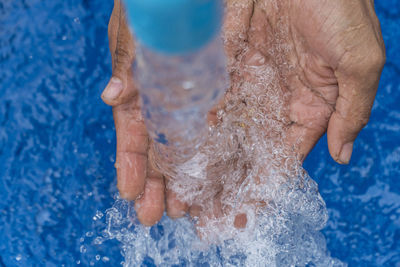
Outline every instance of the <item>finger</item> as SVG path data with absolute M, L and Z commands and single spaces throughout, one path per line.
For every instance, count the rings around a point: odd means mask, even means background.
M 294 123 L 289 129 L 287 135 L 287 142 L 288 146 L 293 152 L 293 153 L 300 162 L 303 162 L 307 156 L 324 133 L 326 129 L 314 128 L 310 128 Z
M 207 117 L 208 124 L 211 126 L 216 126 L 219 122 L 220 118 L 218 118 L 218 111 L 223 110 L 225 105 L 225 97 L 222 97 L 220 101 L 208 112 Z
M 110 18 L 108 26 L 109 47 L 112 56 L 114 56 L 114 53 L 116 49 L 117 45 L 118 30 L 120 22 L 121 7 L 121 3 L 120 0 L 114 0 L 114 5 Z
M 202 207 L 200 205 L 194 204 L 189 208 L 189 213 L 190 217 L 195 218 L 199 218 L 202 212 Z
M 229 62 L 227 66 L 232 66 L 236 59 L 236 58 L 244 48 L 246 42 L 248 38 L 247 33 L 250 24 L 250 20 L 254 5 L 253 0 L 227 0 L 226 3 L 226 8 L 224 24 L 224 29 L 225 51 Z M 221 97 L 221 101 L 209 112 L 207 117 L 209 125 L 214 126 L 218 124 L 219 120 L 217 114 L 218 110 L 223 110 L 225 99 Z M 233 84 L 235 79 L 238 79 L 237 75 L 231 72 L 231 79 Z
M 245 43 L 248 37 L 247 32 L 249 28 L 251 16 L 253 11 L 254 1 L 252 0 L 227 0 L 226 3 L 226 13 L 224 25 L 225 48 L 228 60 L 235 60 L 235 58 L 245 46 Z
M 180 201 L 177 196 L 171 189 L 167 189 L 166 194 L 166 200 L 167 214 L 170 218 L 175 219 L 183 217 L 188 211 L 188 205 L 185 203 Z
M 248 227 L 248 217 L 247 213 L 240 210 L 223 209 L 220 199 L 214 199 L 214 200 L 211 206 L 209 205 L 205 208 L 197 205 L 191 206 L 190 213 L 193 218 L 197 218 L 196 227 L 197 234 L 200 239 L 207 242 L 212 243 L 216 242 L 220 238 L 229 238 L 234 237 L 235 233 L 234 229 L 240 230 Z M 231 236 L 224 236 L 228 231 Z M 223 236 L 220 235 L 224 232 Z
M 210 202 L 206 203 L 197 203 L 191 206 L 189 210 L 190 216 L 195 219 L 198 219 L 196 226 L 198 230 L 199 237 L 203 239 L 207 239 L 207 235 L 203 230 L 208 227 L 210 222 L 214 221 L 218 221 L 218 227 L 232 227 L 239 229 L 246 228 L 248 223 L 248 215 L 249 209 L 244 207 L 244 205 L 249 205 L 247 206 L 257 208 L 260 204 L 252 200 L 241 203 L 237 203 L 238 205 L 233 204 L 229 205 L 223 204 L 222 198 L 224 198 L 222 192 L 216 195 Z
M 379 80 L 385 59 L 384 48 L 377 43 L 375 46 L 366 40 L 367 47 L 361 47 L 358 53 L 346 53 L 343 57 L 335 73 L 338 79 L 339 89 L 339 95 L 337 100 L 335 109 L 329 121 L 328 128 L 328 145 L 330 153 L 333 159 L 341 164 L 348 164 L 352 154 L 354 141 L 361 130 L 368 122 L 378 86 Z
M 195 204 L 190 207 L 189 213 L 192 218 L 196 220 L 196 224 L 195 224 L 197 235 L 200 239 L 209 243 L 213 243 L 218 235 L 215 231 L 222 231 L 226 223 L 223 217 L 223 213 L 221 203 L 219 196 L 215 196 L 215 198 L 208 203 Z M 218 220 L 218 224 L 214 224 L 216 220 Z
M 132 78 L 132 73 L 131 66 L 133 62 L 135 49 L 134 45 L 134 41 L 128 25 L 126 19 L 125 11 L 119 0 L 116 0 L 109 24 L 109 43 L 112 59 L 112 66 L 113 74 L 101 97 L 106 104 L 113 106 L 119 105 L 127 102 L 138 93 L 137 91 Z
M 118 106 L 113 108 L 114 119 L 117 137 L 117 155 L 116 164 L 118 185 L 117 184 L 121 197 L 129 200 L 133 200 L 143 192 L 145 182 L 146 174 L 148 142 L 148 136 L 140 110 L 138 103 L 138 99 L 136 97 L 132 102 Z
M 235 216 L 234 223 L 234 227 L 237 229 L 242 229 L 246 227 L 247 223 L 247 214 L 245 213 L 240 213 Z
M 159 221 L 162 217 L 163 213 L 165 209 L 165 187 L 163 175 L 154 168 L 149 161 L 147 168 L 148 171 L 145 188 L 143 196 L 135 202 L 135 207 L 139 221 L 144 225 L 149 226 L 153 225 Z
M 297 85 L 297 90 L 291 91 L 291 97 L 289 103 L 289 118 L 292 123 L 289 127 L 286 138 L 286 144 L 292 149 L 296 156 L 302 162 L 317 142 L 326 131 L 330 117 L 333 111 L 333 105 L 327 102 L 327 98 L 322 96 L 321 92 L 326 92 L 328 91 L 337 92 L 337 85 L 324 85 L 321 87 L 316 87 L 312 90 L 307 86 L 293 80 L 293 83 Z M 332 94 L 333 100 L 337 98 L 337 94 Z

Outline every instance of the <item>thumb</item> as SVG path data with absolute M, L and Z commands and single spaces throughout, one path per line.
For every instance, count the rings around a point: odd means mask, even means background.
M 131 67 L 134 60 L 135 47 L 133 38 L 128 25 L 124 9 L 119 0 L 116 0 L 113 11 L 110 18 L 108 34 L 109 36 L 110 49 L 112 57 L 112 77 L 104 90 L 101 97 L 106 104 L 113 106 L 119 105 L 127 102 L 133 98 L 137 93 L 137 91 L 133 81 Z
M 369 47 L 369 52 L 360 57 L 354 55 L 346 54 L 343 58 L 342 64 L 339 64 L 337 71 L 334 72 L 338 79 L 339 93 L 335 109 L 329 121 L 327 134 L 328 136 L 328 145 L 330 153 L 333 159 L 341 164 L 348 164 L 352 154 L 354 141 L 361 130 L 367 124 L 373 104 L 378 86 L 380 75 L 385 61 L 384 48 L 376 46 L 377 48 Z

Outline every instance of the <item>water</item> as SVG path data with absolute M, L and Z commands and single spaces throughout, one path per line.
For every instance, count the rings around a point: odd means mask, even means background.
M 229 85 L 226 70 L 226 61 L 221 38 L 215 38 L 210 43 L 192 53 L 181 55 L 174 55 L 162 54 L 149 49 L 137 42 L 136 52 L 137 56 L 134 65 L 134 72 L 139 88 L 140 96 L 144 105 L 142 111 L 150 138 L 156 141 L 152 143 L 151 152 L 154 164 L 160 172 L 169 177 L 188 176 L 194 175 L 189 170 L 194 168 L 187 166 L 203 164 L 200 159 L 196 161 L 195 157 L 199 148 L 205 141 L 208 131 L 207 114 L 220 100 Z
M 185 177 L 194 175 L 193 168 L 206 164 L 196 155 L 199 148 L 205 141 L 208 131 L 207 114 L 220 100 L 229 85 L 223 41 L 219 37 L 223 16 L 223 0 L 216 1 L 158 2 L 129 1 L 125 2 L 128 23 L 131 27 L 137 41 L 135 45 L 136 55 L 133 70 L 142 102 L 142 111 L 150 138 L 154 141 L 149 149 L 149 159 L 164 176 L 172 178 L 181 176 Z
M 112 5 L 103 1 L 65 1 L 61 2 L 32 0 L 28 1 L 1 1 L 0 8 L 0 180 L 0 266 L 63 266 L 116 266 L 125 260 L 121 254 L 121 243 L 116 240 L 109 240 L 100 245 L 95 242 L 97 236 L 107 227 L 105 210 L 113 206 L 115 190 L 114 154 L 115 138 L 110 108 L 102 104 L 99 96 L 110 75 L 110 60 L 105 30 Z M 304 164 L 311 177 L 318 182 L 320 192 L 326 203 L 330 218 L 323 232 L 327 240 L 327 247 L 333 256 L 353 266 L 398 266 L 400 259 L 400 191 L 398 180 L 400 172 L 400 152 L 399 147 L 400 113 L 398 105 L 400 101 L 400 58 L 398 54 L 400 33 L 400 9 L 396 0 L 388 1 L 376 1 L 377 11 L 381 21 L 387 48 L 387 60 L 370 123 L 356 142 L 351 166 L 338 166 L 330 159 L 324 137 Z M 156 226 L 141 232 L 149 244 L 171 232 L 173 227 L 168 219 L 164 219 L 165 227 Z M 199 254 L 195 262 L 206 267 L 207 255 Z M 149 258 L 150 254 L 143 257 L 143 265 L 150 266 L 158 259 Z M 222 254 L 215 247 L 215 258 Z M 241 258 L 239 254 L 232 262 L 240 262 Z M 133 228 L 141 230 L 133 221 Z M 179 259 L 182 265 L 186 264 L 184 259 Z M 179 222 L 184 230 L 185 223 Z

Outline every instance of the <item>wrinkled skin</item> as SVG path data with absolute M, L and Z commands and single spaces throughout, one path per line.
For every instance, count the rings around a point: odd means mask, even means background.
M 245 65 L 274 64 L 282 71 L 282 88 L 289 97 L 284 102 L 287 106 L 285 114 L 281 114 L 282 122 L 285 126 L 288 145 L 296 143 L 294 152 L 300 160 L 304 159 L 322 135 L 327 131 L 329 151 L 333 159 L 341 164 L 348 164 L 350 160 L 354 141 L 362 128 L 367 124 L 377 89 L 381 72 L 385 61 L 385 51 L 378 20 L 375 14 L 372 0 L 278 0 L 228 0 L 224 28 L 226 43 L 226 53 L 231 64 Z M 164 176 L 152 167 L 152 163 L 147 160 L 149 142 L 145 126 L 141 115 L 138 94 L 132 75 L 131 65 L 134 59 L 134 42 L 128 27 L 120 0 L 116 0 L 109 24 L 109 36 L 113 73 L 109 83 L 101 96 L 103 101 L 112 106 L 117 135 L 117 157 L 116 161 L 118 188 L 122 197 L 129 200 L 136 200 L 135 206 L 140 222 L 146 225 L 152 225 L 160 219 L 165 209 L 170 217 L 175 218 L 183 216 L 190 208 L 185 204 L 180 202 L 172 191 L 166 189 Z M 240 89 L 240 80 L 252 78 L 232 72 L 230 94 Z M 275 49 L 273 56 L 270 49 L 282 40 L 290 49 L 280 51 Z M 246 219 L 239 214 L 234 226 L 243 228 Z M 245 56 L 241 56 L 244 46 L 248 47 Z M 215 111 L 210 114 L 210 120 L 215 120 Z

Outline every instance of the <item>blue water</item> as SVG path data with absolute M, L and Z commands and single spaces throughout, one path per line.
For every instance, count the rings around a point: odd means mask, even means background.
M 112 206 L 116 192 L 115 172 L 113 166 L 115 155 L 115 138 L 111 109 L 102 103 L 99 96 L 111 73 L 107 36 L 107 25 L 113 1 L 95 0 L 68 0 L 64 1 L 44 0 L 0 0 L 0 266 L 118 266 L 123 260 L 118 242 L 110 240 L 100 245 L 93 244 L 92 239 L 106 224 L 98 211 L 104 211 Z M 305 167 L 317 182 L 328 207 L 330 219 L 324 231 L 332 255 L 354 266 L 400 266 L 400 52 L 400 5 L 398 0 L 378 0 L 375 5 L 381 22 L 387 50 L 387 62 L 369 124 L 357 139 L 352 160 L 350 166 L 339 166 L 330 159 L 326 144 L 326 137 L 322 139 L 305 162 Z M 144 265 L 151 266 L 152 258 L 146 258 Z

